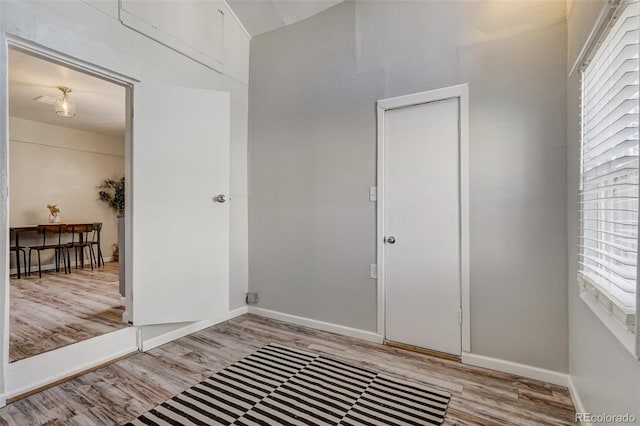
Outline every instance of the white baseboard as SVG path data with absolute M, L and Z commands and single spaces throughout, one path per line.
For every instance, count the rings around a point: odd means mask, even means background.
M 299 316 L 278 312 L 253 306 L 249 306 L 247 312 L 269 318 L 283 321 L 324 331 L 332 332 L 337 334 L 369 341 L 376 343 L 383 343 L 384 339 L 382 335 L 369 331 L 349 327 L 321 321 Z
M 8 364 L 5 370 L 5 393 L 0 394 L 0 407 L 6 406 L 6 400 L 26 393 L 92 368 L 131 353 L 137 352 L 140 346 L 145 351 L 218 323 L 214 321 L 199 321 L 140 343 L 138 333 L 138 327 L 129 327 L 55 350 Z M 228 319 L 236 317 L 247 313 L 247 307 L 243 306 L 229 312 Z
M 26 393 L 95 367 L 128 354 L 138 351 L 136 327 L 128 327 L 64 347 L 11 363 L 5 365 L 5 393 L 2 397 L 6 400 Z
M 160 335 L 143 341 L 140 350 L 145 352 L 170 342 L 216 324 L 216 322 L 209 320 L 190 323 L 184 326 Z
M 485 368 L 516 375 L 565 387 L 569 387 L 569 378 L 568 374 L 545 369 L 500 359 L 475 354 L 463 351 L 461 359 L 462 363 Z
M 141 351 L 145 352 L 152 349 L 180 338 L 196 332 L 219 323 L 220 321 L 205 320 L 191 323 L 184 326 L 158 336 L 142 341 Z M 229 312 L 226 320 L 248 313 L 247 307 L 243 306 Z
M 49 271 L 55 269 L 55 264 L 51 263 L 47 264 L 42 264 L 42 271 Z M 32 261 L 31 269 L 31 273 L 38 273 L 37 262 L 36 260 L 35 265 Z M 12 268 L 9 272 L 10 275 L 17 275 L 17 268 Z M 105 263 L 113 261 L 113 257 L 104 257 Z M 75 263 L 75 259 L 72 259 L 72 266 L 74 269 L 76 265 Z M 89 263 L 85 262 L 85 267 L 90 267 Z M 61 267 L 62 269 L 62 264 Z M 22 268 L 25 269 L 27 268 Z
M 227 319 L 231 319 L 244 314 L 248 313 L 248 306 L 242 306 L 242 307 L 232 310 L 229 313 L 229 318 Z
M 570 394 L 572 400 L 575 408 L 576 413 L 586 413 L 588 412 L 585 407 L 582 401 L 570 375 L 568 375 L 568 387 Z M 588 423 L 583 421 L 581 422 L 582 426 L 593 426 L 593 423 Z

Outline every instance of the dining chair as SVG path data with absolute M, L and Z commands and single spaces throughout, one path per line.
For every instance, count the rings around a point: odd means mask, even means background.
M 25 270 L 25 276 L 27 272 L 26 267 L 27 269 L 26 252 L 26 247 L 22 246 L 12 245 L 10 245 L 10 252 L 15 252 L 16 256 L 20 256 L 21 253 L 23 258 L 22 266 Z M 11 231 L 12 234 L 15 231 Z M 16 263 L 19 264 L 19 262 Z M 19 273 L 18 276 L 19 278 Z
M 60 268 L 60 260 L 61 258 L 64 265 L 65 275 L 69 269 L 66 259 L 64 255 L 66 248 L 62 241 L 62 234 L 66 232 L 66 225 L 58 224 L 53 224 L 49 225 L 37 225 L 37 234 L 42 236 L 42 245 L 29 246 L 28 265 L 28 269 L 27 274 L 30 275 L 31 269 L 31 264 L 32 252 L 36 250 L 38 257 L 38 265 L 39 277 L 42 278 L 41 257 L 41 252 L 48 250 L 53 250 L 55 254 L 55 263 L 56 271 L 59 272 Z
M 84 268 L 84 250 L 88 249 L 91 268 L 93 270 L 94 259 L 96 258 L 93 248 L 93 244 L 88 235 L 94 231 L 94 224 L 73 224 L 71 225 L 67 225 L 67 232 L 71 234 L 71 242 L 67 243 L 65 246 L 67 250 L 67 262 L 70 266 L 70 256 L 69 252 L 72 248 L 75 253 L 75 261 L 76 269 L 78 269 L 78 250 L 81 250 L 80 263 L 82 268 Z
M 97 262 L 98 267 L 105 265 L 103 255 L 101 249 L 101 237 L 102 223 L 97 222 L 93 224 L 93 232 L 92 236 L 91 241 L 92 246 L 97 246 Z

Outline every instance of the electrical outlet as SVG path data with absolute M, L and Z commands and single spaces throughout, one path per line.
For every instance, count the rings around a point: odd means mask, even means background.
M 377 279 L 377 264 L 371 264 L 370 267 L 370 278 L 375 279 Z
M 258 302 L 258 293 L 252 292 L 248 292 L 246 295 L 246 303 L 249 304 L 257 304 Z

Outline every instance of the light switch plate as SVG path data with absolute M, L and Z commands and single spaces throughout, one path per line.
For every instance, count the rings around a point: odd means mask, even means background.
M 373 202 L 373 201 L 377 201 L 377 187 L 373 186 L 369 188 L 369 200 Z

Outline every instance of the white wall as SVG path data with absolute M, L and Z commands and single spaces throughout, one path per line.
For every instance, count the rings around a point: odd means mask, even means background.
M 569 373 L 586 411 L 593 413 L 622 414 L 626 413 L 635 414 L 636 419 L 640 419 L 640 363 L 611 333 L 580 298 L 577 282 L 577 270 L 579 153 L 579 114 L 580 76 L 577 71 L 568 76 L 567 93 L 568 138 L 567 155 L 568 162 L 567 177 L 568 206 L 567 210 L 569 255 L 568 260 L 569 326 Z M 567 3 L 568 17 L 568 62 L 570 69 L 575 62 L 596 22 L 599 13 L 608 2 L 604 0 L 574 0 Z
M 251 39 L 250 100 L 250 190 L 249 223 L 250 291 L 258 292 L 262 308 L 371 331 L 376 330 L 376 281 L 369 278 L 369 264 L 375 263 L 375 204 L 368 201 L 368 187 L 376 184 L 375 100 L 467 82 L 470 88 L 471 348 L 474 353 L 558 371 L 567 371 L 566 215 L 566 104 L 566 25 L 563 1 L 416 1 L 344 2 L 306 20 Z
M 230 301 L 231 309 L 243 306 L 247 285 L 247 137 L 249 39 L 224 3 L 220 1 L 218 5 L 225 12 L 224 38 L 225 42 L 223 64 L 216 72 L 150 39 L 123 26 L 118 19 L 118 0 L 92 1 L 73 1 L 28 2 L 24 1 L 0 1 L 0 40 L 3 46 L 0 50 L 0 83 L 6 82 L 6 56 L 4 52 L 4 35 L 7 33 L 123 75 L 145 82 L 226 91 L 231 94 L 231 184 Z M 4 222 L 7 214 L 7 195 L 4 188 L 0 188 L 0 224 Z M 5 111 L 7 93 L 3 84 L 0 88 L 0 114 Z M 0 275 L 0 289 L 4 289 L 1 298 L 7 298 L 5 276 Z M 4 154 L 0 165 L 0 177 L 4 176 L 7 163 Z M 6 361 L 8 349 L 5 345 L 2 351 Z M 6 250 L 4 244 L 0 249 L 0 259 Z M 5 309 L 3 320 L 7 322 L 8 314 Z M 4 241 L 6 234 L 1 234 L 0 243 Z M 5 154 L 2 146 L 0 153 Z
M 247 286 L 247 221 L 246 217 L 247 179 L 246 153 L 248 94 L 248 71 L 249 39 L 234 19 L 231 12 L 224 3 L 218 2 L 226 17 L 224 29 L 225 49 L 224 63 L 218 73 L 154 41 L 123 26 L 118 20 L 118 0 L 99 1 L 59 1 L 37 2 L 7 1 L 0 2 L 0 30 L 130 77 L 148 82 L 227 91 L 231 93 L 231 214 L 231 280 L 230 305 L 232 309 L 243 305 Z
M 83 223 L 102 222 L 101 247 L 105 257 L 112 256 L 112 245 L 117 242 L 117 213 L 106 204 L 98 199 L 96 187 L 106 178 L 117 179 L 124 175 L 124 139 L 31 121 L 13 117 L 10 120 L 10 226 L 48 223 L 49 214 L 46 204 L 57 204 L 61 211 L 62 223 Z M 34 235 L 23 234 L 21 240 L 22 245 L 40 244 L 42 239 Z M 43 262 L 47 263 L 54 257 L 52 253 L 44 253 Z M 12 269 L 15 263 L 12 256 Z

